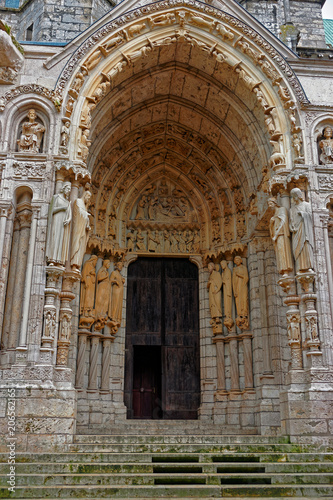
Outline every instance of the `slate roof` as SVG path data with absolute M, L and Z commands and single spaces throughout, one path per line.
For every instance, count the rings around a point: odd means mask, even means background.
M 324 26 L 326 42 L 327 44 L 331 44 L 333 47 L 333 19 L 324 19 L 323 22 L 324 22 Z

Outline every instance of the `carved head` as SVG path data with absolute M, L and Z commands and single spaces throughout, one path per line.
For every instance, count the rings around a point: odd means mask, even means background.
M 86 206 L 89 204 L 91 197 L 92 196 L 90 191 L 85 191 L 82 196 L 82 198 Z
M 323 132 L 324 137 L 327 138 L 332 138 L 333 133 L 333 129 L 329 126 L 325 127 L 325 128 Z
M 71 191 L 71 183 L 69 182 L 65 182 L 62 187 L 61 192 L 64 194 L 66 198 L 68 197 Z
M 240 266 L 242 263 L 242 258 L 240 256 L 236 256 L 234 259 L 234 264 L 235 262 L 236 266 Z
M 209 262 L 207 267 L 208 267 L 209 272 L 211 273 L 213 272 L 215 268 L 215 264 L 213 262 Z
M 298 188 L 294 188 L 290 191 L 290 195 L 294 203 L 298 204 L 299 203 L 303 201 L 303 196 L 302 191 Z
M 278 204 L 276 198 L 273 197 L 268 200 L 268 205 L 270 208 L 274 208 L 278 206 Z
M 223 270 L 227 268 L 227 261 L 225 260 L 223 260 L 220 262 L 221 266 L 221 267 Z
M 110 260 L 107 259 L 103 261 L 103 265 L 107 270 L 110 266 Z
M 119 261 L 121 262 L 117 262 L 115 265 L 115 269 L 117 269 L 120 273 L 123 267 L 123 262 Z
M 27 116 L 28 116 L 30 122 L 34 122 L 36 118 L 37 114 L 36 116 L 36 111 L 34 109 L 30 109 Z

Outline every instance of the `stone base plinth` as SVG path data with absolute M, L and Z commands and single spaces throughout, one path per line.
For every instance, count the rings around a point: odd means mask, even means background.
M 53 366 L 14 366 L 10 369 L 0 371 L 0 388 L 0 433 L 3 437 L 0 446 L 0 452 L 8 452 L 8 444 L 15 443 L 15 452 L 32 452 L 66 450 L 69 444 L 73 443 L 73 437 L 76 431 L 76 392 L 72 383 L 72 371 L 66 367 L 60 370 Z

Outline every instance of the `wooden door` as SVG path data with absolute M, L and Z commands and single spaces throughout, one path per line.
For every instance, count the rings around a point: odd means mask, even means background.
M 198 272 L 196 266 L 185 259 L 141 258 L 129 266 L 127 288 L 127 318 L 125 368 L 125 403 L 128 409 L 128 418 L 145 418 L 190 419 L 197 418 L 197 412 L 200 402 L 200 379 L 198 293 Z

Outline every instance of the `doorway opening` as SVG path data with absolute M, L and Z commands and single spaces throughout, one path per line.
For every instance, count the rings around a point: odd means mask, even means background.
M 158 258 L 140 258 L 128 267 L 126 335 L 125 374 L 125 404 L 128 410 L 128 418 L 141 419 L 197 419 L 200 400 L 199 313 L 198 284 L 198 268 L 186 259 Z

